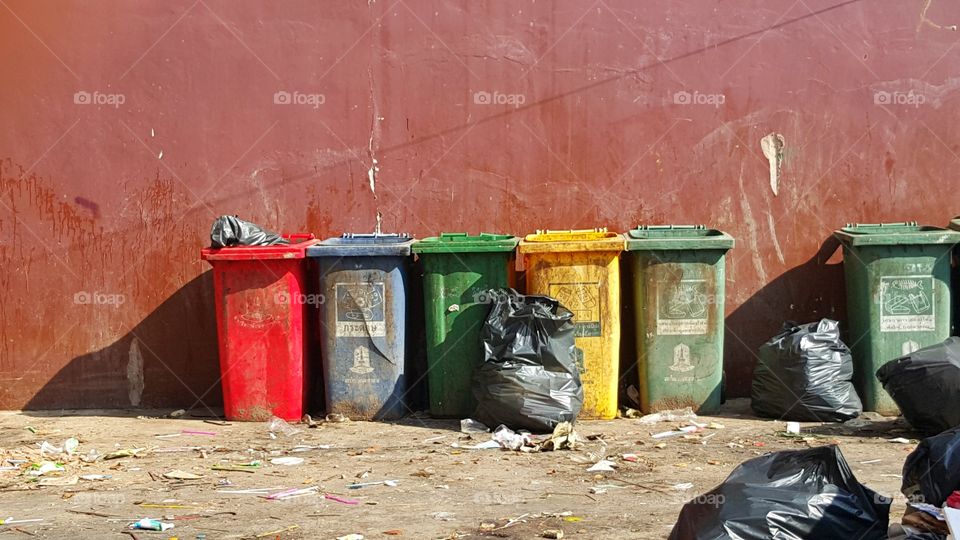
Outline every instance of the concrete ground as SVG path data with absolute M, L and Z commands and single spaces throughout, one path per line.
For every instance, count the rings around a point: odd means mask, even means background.
M 0 473 L 0 535 L 11 538 L 262 538 L 279 539 L 336 538 L 356 533 L 366 539 L 395 538 L 539 538 L 547 530 L 562 530 L 565 538 L 665 539 L 684 502 L 720 483 L 740 462 L 766 452 L 837 443 L 860 481 L 895 499 L 890 519 L 898 522 L 905 504 L 898 494 L 902 462 L 915 445 L 890 442 L 891 437 L 916 437 L 901 420 L 876 417 L 856 425 L 802 423 L 802 437 L 783 436 L 784 423 L 752 417 L 746 400 L 733 400 L 715 417 L 699 417 L 714 428 L 682 438 L 655 440 L 650 434 L 678 427 L 680 423 L 641 425 L 637 419 L 578 422 L 575 430 L 585 440 L 579 449 L 536 453 L 461 448 L 489 440 L 489 434 L 462 435 L 458 422 L 412 417 L 396 423 L 330 422 L 313 429 L 298 424 L 299 433 L 270 435 L 266 423 L 213 423 L 197 417 L 166 418 L 167 411 L 81 411 L 0 414 L 0 457 L 7 461 Z M 40 462 L 43 440 L 58 448 L 71 436 L 80 441 L 73 456 L 47 457 L 63 464 L 64 471 L 30 476 L 29 465 Z M 176 525 L 166 532 L 129 531 L 129 524 L 147 516 Z M 587 472 L 589 467 L 604 456 L 617 464 L 614 472 Z M 308 489 L 303 496 L 273 500 L 263 496 L 289 489 Z M 99 456 L 126 449 L 143 449 L 133 456 L 105 459 Z M 348 483 L 395 480 L 395 486 L 379 484 L 350 490 Z M 287 457 L 303 458 L 299 465 L 273 464 L 271 460 Z M 238 465 L 260 460 L 259 468 Z M 636 461 L 625 460 L 622 454 L 637 454 Z M 263 493 L 230 493 L 260 488 Z

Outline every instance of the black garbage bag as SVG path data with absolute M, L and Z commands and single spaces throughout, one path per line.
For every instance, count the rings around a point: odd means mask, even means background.
M 832 445 L 802 450 L 776 452 L 748 460 L 737 467 L 722 484 L 690 501 L 684 505 L 669 538 L 675 540 L 768 540 L 773 538 L 785 540 L 878 540 L 887 538 L 890 500 L 879 495 L 857 481 L 837 446 Z
M 953 491 L 960 490 L 960 426 L 931 437 L 923 439 L 914 451 L 909 454 L 903 466 L 901 492 L 911 501 L 931 504 L 940 508 Z
M 273 232 L 262 228 L 255 224 L 240 219 L 234 216 L 225 215 L 218 218 L 213 223 L 210 235 L 212 248 L 219 248 L 237 246 L 253 246 L 268 245 L 289 244 L 288 240 Z
M 785 323 L 783 331 L 759 348 L 759 359 L 753 375 L 751 405 L 756 415 L 799 421 L 845 421 L 859 416 L 862 411 L 862 404 L 852 383 L 853 365 L 849 348 L 840 340 L 838 322 L 824 318 L 819 322 L 800 325 L 789 322 Z
M 489 290 L 492 306 L 481 332 L 481 339 L 484 349 L 484 361 L 475 371 L 473 377 L 473 391 L 478 403 L 474 418 L 491 427 L 503 424 L 515 430 L 526 429 L 536 433 L 552 432 L 557 423 L 575 420 L 583 405 L 583 390 L 575 355 L 575 340 L 572 313 L 551 297 L 522 295 L 512 290 Z
M 904 418 L 916 429 L 929 436 L 960 425 L 960 337 L 951 337 L 943 342 L 923 348 L 889 362 L 879 368 L 876 375 L 886 391 L 898 405 Z

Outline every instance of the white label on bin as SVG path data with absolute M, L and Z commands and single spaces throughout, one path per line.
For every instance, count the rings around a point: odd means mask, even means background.
M 663 281 L 657 283 L 657 335 L 703 335 L 708 333 L 708 304 L 709 297 L 707 293 L 708 285 L 706 280 L 698 279 L 686 279 L 673 282 Z
M 336 336 L 341 337 L 386 337 L 384 282 L 362 282 L 360 283 L 336 283 Z
M 577 282 L 573 283 L 549 283 L 549 295 L 555 298 L 574 315 L 573 320 L 576 337 L 597 337 L 602 335 L 601 310 L 601 284 L 597 282 Z
M 934 280 L 932 276 L 882 276 L 880 280 L 880 332 L 935 331 Z
M 673 363 L 669 366 L 669 370 L 673 373 L 664 378 L 665 382 L 693 382 L 696 378 L 690 373 L 696 367 L 692 358 L 690 348 L 687 344 L 681 343 L 674 347 L 673 352 Z

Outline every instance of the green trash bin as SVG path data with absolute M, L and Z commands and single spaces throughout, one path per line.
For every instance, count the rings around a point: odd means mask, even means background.
M 626 244 L 634 290 L 635 328 L 641 409 L 645 413 L 681 408 L 689 406 L 699 413 L 711 413 L 720 407 L 723 368 L 725 253 L 734 246 L 734 239 L 723 232 L 703 226 L 672 226 L 642 226 L 628 232 Z
M 950 251 L 960 239 L 960 233 L 937 227 L 919 226 L 914 222 L 874 224 L 851 224 L 833 233 L 843 246 L 844 270 L 847 294 L 848 338 L 854 361 L 854 383 L 866 411 L 874 411 L 886 415 L 895 415 L 900 412 L 894 401 L 882 388 L 875 376 L 877 369 L 888 361 L 946 339 L 950 333 Z
M 431 414 L 436 417 L 469 417 L 476 408 L 471 382 L 474 369 L 482 363 L 484 354 L 480 339 L 480 333 L 489 311 L 489 299 L 485 293 L 488 289 L 513 287 L 515 251 L 519 238 L 509 235 L 483 233 L 474 237 L 463 233 L 444 233 L 439 236 L 422 239 L 413 246 L 413 250 L 421 259 L 424 271 L 425 323 L 427 342 L 427 379 Z

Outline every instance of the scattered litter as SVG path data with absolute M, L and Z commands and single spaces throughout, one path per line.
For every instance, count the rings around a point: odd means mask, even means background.
M 614 462 L 604 459 L 602 459 L 587 469 L 587 472 L 614 472 L 616 465 Z
M 160 520 L 148 518 L 144 518 L 129 525 L 130 529 L 138 530 L 159 531 L 165 531 L 174 528 L 174 524 L 160 521 Z
M 52 477 L 41 479 L 38 483 L 38 485 L 45 486 L 65 486 L 74 485 L 78 483 L 79 476 L 73 475 L 72 476 L 62 477 Z
M 385 535 L 392 536 L 398 536 L 403 535 L 402 530 L 396 529 L 390 529 L 392 530 L 383 531 L 384 536 Z
M 359 483 L 354 483 L 347 485 L 347 488 L 352 489 L 357 489 L 369 486 L 382 485 L 393 487 L 397 487 L 399 480 L 384 480 L 382 481 L 378 481 Z
M 276 536 L 278 539 L 280 534 L 293 530 L 299 529 L 299 524 L 294 524 L 283 528 L 262 533 L 255 535 L 255 538 L 264 538 Z
M 280 489 L 286 489 L 281 487 L 271 487 L 269 488 L 257 488 L 238 490 L 217 490 L 217 493 L 234 494 L 249 494 L 264 495 L 268 494 L 273 491 Z
M 707 435 L 706 435 L 701 438 L 700 443 L 702 445 L 707 445 L 710 439 L 718 434 L 716 433 L 711 433 Z
M 625 461 L 630 462 L 636 462 L 639 460 L 639 456 L 636 454 L 629 453 L 631 454 L 622 454 L 621 458 Z
M 30 469 L 27 473 L 30 476 L 40 476 L 52 472 L 62 472 L 65 470 L 62 464 L 49 461 L 43 461 L 43 462 L 31 464 Z
M 164 478 L 178 480 L 194 480 L 203 478 L 203 476 L 198 475 L 180 470 L 172 470 L 162 475 Z
M 466 446 L 462 445 L 457 442 L 452 443 L 450 447 L 456 448 L 469 449 L 473 450 L 490 449 L 501 449 L 500 443 L 494 440 L 490 440 L 476 445 Z
M 320 489 L 316 486 L 298 489 L 294 488 L 266 495 L 265 498 L 269 500 L 283 500 L 317 493 Z
M 901 437 L 896 437 L 898 438 L 887 439 L 888 442 L 902 444 L 911 444 L 914 442 L 909 439 L 908 439 Z
M 140 453 L 147 449 L 144 448 L 133 448 L 129 449 L 124 449 L 112 452 L 105 455 L 103 457 L 104 460 L 109 460 L 127 457 L 136 457 Z
M 267 423 L 268 431 L 273 439 L 278 433 L 289 437 L 297 434 L 302 431 L 292 426 L 279 417 L 273 416 Z
M 351 505 L 357 505 L 361 502 L 356 500 L 340 497 L 332 494 L 326 493 L 328 494 L 324 494 L 324 498 L 330 500 L 344 504 Z
M 505 425 L 501 425 L 493 431 L 492 440 L 497 442 L 501 447 L 513 450 L 519 450 L 530 442 L 530 434 L 526 432 L 516 433 Z
M 179 410 L 172 411 L 169 415 L 170 418 L 178 418 L 183 416 L 187 413 L 184 409 L 177 409 Z
M 560 540 L 563 536 L 563 531 L 559 529 L 548 529 L 539 534 L 544 538 L 551 538 L 554 540 Z
M 356 533 L 352 533 L 350 534 L 338 537 L 337 538 L 336 540 L 364 540 L 364 536 L 361 534 Z
M 589 487 L 589 492 L 592 494 L 603 494 L 607 492 L 607 489 L 599 486 Z
M 470 418 L 466 418 L 461 420 L 461 433 L 485 433 L 490 432 L 490 428 L 484 424 L 476 420 Z
M 285 456 L 271 459 L 270 463 L 275 465 L 292 466 L 299 465 L 304 463 L 304 459 L 299 457 Z
M 726 425 L 715 422 L 710 422 L 707 426 L 708 429 L 715 430 L 720 430 L 725 429 Z
M 11 517 L 4 519 L 0 519 L 0 525 L 24 524 L 29 523 L 33 523 L 45 521 L 45 519 L 43 518 L 21 519 L 17 520 Z
M 865 465 L 878 463 L 882 461 L 882 459 L 875 459 L 871 460 L 864 461 L 858 462 L 862 465 Z
M 680 483 L 672 485 L 672 489 L 680 491 L 685 491 L 690 489 L 693 488 L 694 484 L 689 482 L 685 482 L 687 483 Z
M 305 424 L 309 428 L 318 428 L 319 424 L 308 414 L 304 414 L 301 419 L 301 423 Z
M 39 443 L 41 457 L 45 457 L 48 455 L 54 456 L 58 456 L 64 452 L 63 447 L 58 447 L 54 446 L 47 441 L 43 441 L 42 443 Z
M 800 434 L 801 427 L 799 422 L 791 421 L 786 423 L 786 432 L 790 434 Z
M 652 435 L 652 438 L 656 439 L 660 439 L 667 438 L 693 433 L 703 429 L 695 425 L 681 427 L 677 430 L 657 433 Z
M 643 416 L 642 412 L 634 408 L 626 407 L 622 413 L 622 417 L 629 418 L 639 418 Z
M 654 424 L 662 422 L 682 422 L 694 420 L 698 417 L 693 411 L 691 407 L 687 407 L 683 409 L 679 409 L 662 411 L 646 415 L 640 418 L 639 422 L 642 424 Z
M 927 514 L 935 518 L 940 521 L 945 521 L 945 517 L 939 508 L 929 503 L 909 502 L 908 505 L 909 506 Z
M 195 435 L 212 436 L 216 436 L 215 432 L 186 429 L 185 429 L 180 432 L 186 435 Z
M 434 519 L 444 521 L 452 521 L 456 515 L 453 513 L 440 511 L 442 512 L 435 512 L 430 514 Z
M 341 423 L 350 422 L 350 419 L 346 416 L 342 414 L 338 413 L 333 413 L 326 415 L 325 422 L 336 423 Z
M 99 474 L 89 474 L 85 475 L 78 476 L 81 480 L 92 481 L 99 481 L 111 479 L 113 475 Z

